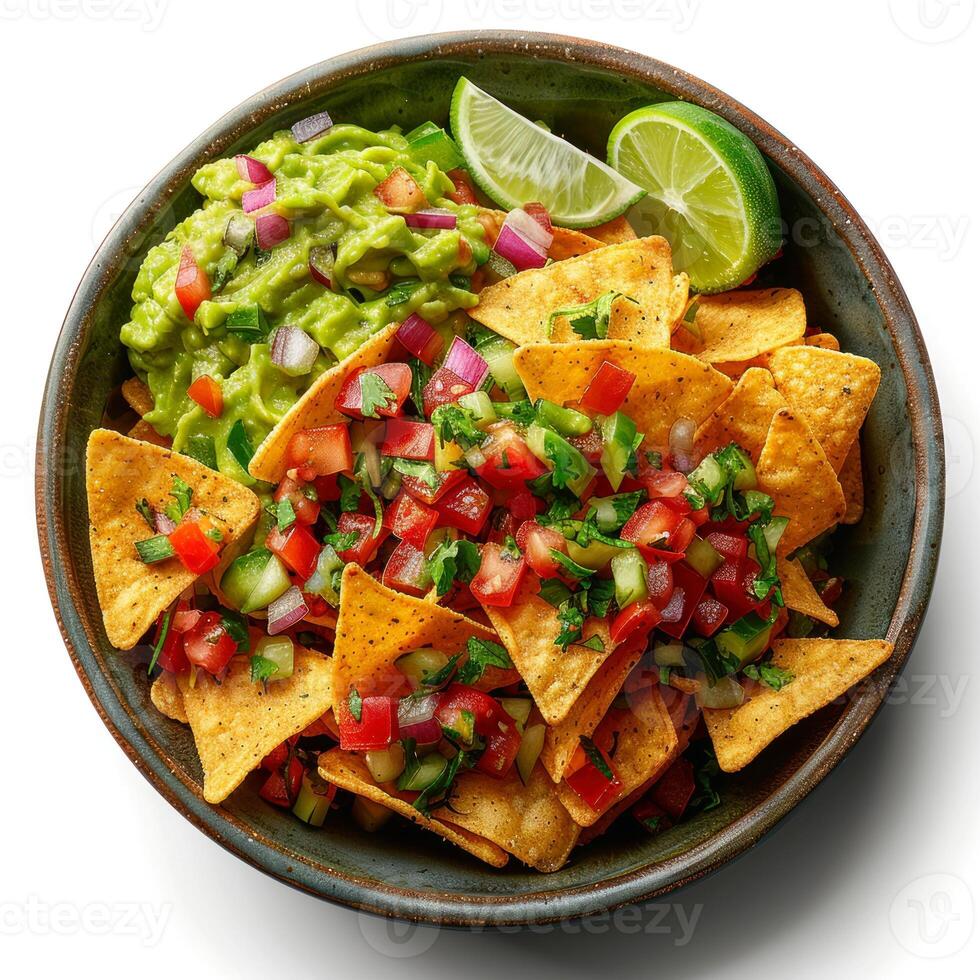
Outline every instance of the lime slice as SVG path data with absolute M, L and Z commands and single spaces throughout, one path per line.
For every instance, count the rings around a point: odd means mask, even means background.
M 745 135 L 716 114 L 690 103 L 670 102 L 638 109 L 624 117 L 614 128 L 608 142 L 608 163 L 649 192 L 629 216 L 639 234 L 660 234 L 672 244 L 675 268 L 688 272 L 693 286 L 702 292 L 718 292 L 738 285 L 775 254 L 781 243 L 780 214 L 774 181 L 758 149 Z
M 454 137 L 477 184 L 493 200 L 503 208 L 512 209 L 530 202 L 540 202 L 547 208 L 553 223 L 571 228 L 592 227 L 622 214 L 644 194 L 643 190 L 602 162 L 522 116 L 477 87 L 465 77 L 461 77 L 454 91 L 451 108 L 451 123 Z

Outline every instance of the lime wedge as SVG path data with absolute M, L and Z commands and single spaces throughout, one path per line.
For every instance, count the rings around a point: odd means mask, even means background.
M 702 292 L 717 292 L 737 286 L 775 254 L 781 243 L 780 213 L 774 181 L 758 149 L 745 135 L 713 112 L 689 103 L 669 102 L 638 109 L 624 117 L 614 128 L 608 142 L 608 163 L 649 192 L 629 216 L 639 234 L 660 234 L 672 244 L 675 268 L 688 273 L 693 286 Z
M 454 91 L 451 107 L 451 123 L 454 137 L 477 184 L 494 201 L 503 208 L 512 209 L 530 202 L 540 202 L 547 208 L 553 223 L 572 228 L 595 226 L 622 214 L 644 194 L 643 190 L 602 162 L 514 111 L 480 89 L 465 77 L 461 77 Z

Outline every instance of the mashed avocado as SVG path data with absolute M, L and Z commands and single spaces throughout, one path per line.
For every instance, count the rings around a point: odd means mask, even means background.
M 254 447 L 322 372 L 387 324 L 417 312 L 434 324 L 444 323 L 452 312 L 475 305 L 478 297 L 468 290 L 469 277 L 489 255 L 475 206 L 458 206 L 444 196 L 454 187 L 448 177 L 395 130 L 376 133 L 351 125 L 339 125 L 302 145 L 287 131 L 277 133 L 248 154 L 264 163 L 276 177 L 276 200 L 269 208 L 290 221 L 291 237 L 265 253 L 252 244 L 241 254 L 224 243 L 230 219 L 242 217 L 241 195 L 255 186 L 241 178 L 234 159 L 220 159 L 201 168 L 191 181 L 206 201 L 146 255 L 134 284 L 131 320 L 120 329 L 133 369 L 149 383 L 155 407 L 145 418 L 161 433 L 173 437 L 174 449 L 200 456 L 202 441 L 215 456 L 219 470 L 245 483 L 253 482 L 226 446 L 230 429 L 240 418 Z M 301 328 L 322 347 L 310 374 L 291 378 L 271 363 L 269 342 L 249 342 L 227 329 L 228 315 L 239 309 L 253 309 L 257 303 L 272 329 L 285 324 Z M 390 213 L 372 191 L 398 166 L 408 171 L 421 187 L 431 206 L 450 209 L 458 215 L 456 230 L 414 231 L 399 215 Z M 212 298 L 201 304 L 191 322 L 184 313 L 173 291 L 183 246 L 188 246 L 212 283 Z M 220 382 L 225 406 L 220 418 L 212 419 L 186 395 L 190 383 L 205 373 Z M 335 248 L 334 289 L 319 285 L 309 274 L 309 252 L 318 245 Z

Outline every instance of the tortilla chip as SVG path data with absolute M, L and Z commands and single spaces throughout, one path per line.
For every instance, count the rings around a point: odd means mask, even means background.
M 387 362 L 393 349 L 397 346 L 394 336 L 401 324 L 393 323 L 381 330 L 350 355 L 324 372 L 289 410 L 257 448 L 249 466 L 249 472 L 254 478 L 277 484 L 286 472 L 285 452 L 292 435 L 301 430 L 349 420 L 335 409 L 335 401 L 345 380 L 354 369 L 373 367 Z
M 591 302 L 612 288 L 634 299 L 633 310 L 610 319 L 609 338 L 628 340 L 654 347 L 669 347 L 673 283 L 670 247 L 664 238 L 653 237 L 606 246 L 543 268 L 526 270 L 483 289 L 477 306 L 468 311 L 471 317 L 517 344 L 523 344 L 548 340 L 548 320 L 553 311 Z M 550 340 L 560 342 L 578 340 L 565 318 L 557 318 Z
M 555 262 L 569 259 L 603 247 L 604 241 L 590 235 L 589 231 L 584 231 L 553 227 L 554 238 L 547 256 Z M 492 244 L 495 240 L 506 217 L 506 212 L 489 209 L 481 211 L 488 242 Z
M 180 691 L 172 674 L 163 672 L 155 679 L 150 688 L 150 699 L 154 706 L 166 717 L 172 720 L 187 724 L 188 720 Z
M 619 800 L 628 797 L 663 771 L 671 763 L 677 748 L 678 740 L 674 725 L 658 687 L 644 687 L 630 696 L 629 708 L 623 709 L 612 708 L 592 736 L 593 743 L 608 754 L 622 785 L 619 795 L 600 812 L 593 811 L 564 780 L 558 787 L 561 801 L 576 822 L 583 827 L 591 826 Z
M 813 346 L 831 350 L 840 351 L 840 344 L 837 338 L 833 334 L 822 332 L 805 337 L 804 343 L 809 346 Z
M 634 374 L 636 379 L 623 405 L 623 411 L 631 417 L 652 446 L 666 448 L 671 427 L 676 419 L 686 417 L 700 425 L 729 394 L 733 386 L 730 380 L 697 358 L 667 349 L 648 349 L 624 341 L 594 340 L 563 344 L 532 344 L 519 348 L 515 353 L 515 366 L 532 400 L 542 397 L 561 404 L 579 402 L 602 361 L 608 361 Z
M 251 490 L 187 457 L 148 443 L 136 441 L 110 430 L 98 429 L 91 433 L 87 449 L 87 490 L 93 572 L 108 639 L 117 649 L 130 650 L 172 601 L 198 578 L 175 557 L 155 564 L 144 564 L 135 550 L 134 542 L 153 536 L 134 505 L 145 497 L 151 506 L 161 508 L 173 499 L 169 496 L 174 476 L 179 476 L 193 489 L 192 505 L 208 516 L 225 535 L 226 547 L 252 527 L 259 513 L 259 500 Z
M 840 470 L 851 446 L 856 439 L 878 387 L 881 374 L 879 366 L 873 361 L 857 355 L 804 345 L 775 352 L 770 359 L 770 366 L 777 388 L 792 408 L 805 419 L 822 447 L 835 472 Z
M 687 273 L 681 272 L 673 277 L 668 320 L 672 334 L 677 328 L 679 322 L 685 314 L 690 296 L 690 279 Z
M 777 562 L 777 571 L 780 581 L 782 595 L 787 608 L 801 613 L 832 627 L 836 627 L 840 623 L 837 614 L 824 603 L 798 560 L 788 561 L 780 558 Z
M 840 523 L 848 525 L 859 523 L 864 513 L 864 490 L 860 438 L 854 441 L 845 459 L 838 476 L 845 496 L 846 504 L 845 514 Z
M 700 458 L 717 449 L 734 442 L 746 450 L 754 462 L 758 460 L 767 436 L 773 415 L 786 405 L 785 399 L 776 391 L 771 374 L 765 369 L 754 367 L 747 370 L 738 381 L 730 394 L 698 429 L 695 436 L 695 456 Z
M 229 796 L 275 747 L 303 730 L 327 711 L 333 703 L 330 658 L 302 647 L 295 646 L 293 676 L 264 685 L 251 680 L 249 657 L 235 656 L 220 686 L 204 671 L 198 671 L 195 683 L 191 688 L 189 674 L 178 675 L 177 682 L 204 772 L 203 798 L 210 803 L 220 803 Z
M 158 433 L 153 426 L 141 418 L 134 425 L 127 434 L 129 438 L 136 440 L 153 444 L 168 449 L 172 446 L 172 438 Z
M 499 779 L 474 771 L 465 772 L 456 780 L 449 806 L 436 811 L 439 819 L 491 841 L 526 864 L 544 872 L 556 871 L 564 865 L 581 831 L 559 799 L 557 789 L 540 766 L 535 766 L 526 786 L 514 770 L 506 779 Z
M 147 384 L 139 378 L 134 376 L 122 383 L 121 390 L 123 397 L 128 404 L 141 418 L 153 410 L 154 406 L 153 396 Z
M 389 809 L 461 848 L 476 857 L 495 867 L 504 867 L 508 860 L 507 853 L 495 844 L 464 829 L 456 829 L 438 820 L 425 817 L 408 802 L 393 795 L 374 782 L 364 761 L 359 755 L 334 748 L 320 755 L 318 765 L 320 775 L 328 782 Z
M 568 716 L 574 704 L 585 692 L 590 681 L 614 650 L 607 621 L 590 617 L 583 626 L 583 638 L 587 640 L 598 634 L 606 649 L 599 651 L 573 643 L 564 651 L 554 643 L 562 628 L 558 621 L 556 609 L 538 596 L 539 578 L 530 574 L 525 577 L 511 607 L 484 607 L 511 659 L 519 671 L 547 724 L 555 726 Z
M 584 229 L 586 234 L 606 244 L 615 244 L 623 242 L 636 240 L 638 236 L 624 214 L 623 215 L 592 228 Z
M 577 699 L 566 717 L 559 724 L 549 726 L 546 731 L 545 743 L 540 756 L 542 764 L 554 782 L 560 782 L 569 763 L 579 744 L 580 735 L 590 736 L 602 720 L 633 667 L 638 663 L 647 643 L 647 637 L 643 636 L 640 640 L 626 643 L 615 650 L 592 677 L 581 696 Z
M 844 495 L 835 473 L 816 438 L 804 421 L 788 409 L 781 409 L 774 416 L 756 467 L 758 489 L 772 496 L 775 502 L 774 514 L 790 518 L 790 522 L 780 540 L 778 550 L 780 557 L 788 554 L 840 521 L 845 511 Z
M 780 639 L 773 644 L 773 663 L 791 672 L 795 679 L 778 691 L 765 687 L 739 707 L 732 709 L 705 709 L 704 716 L 720 767 L 724 772 L 737 772 L 757 757 L 762 750 L 793 725 L 835 700 L 888 659 L 893 649 L 892 644 L 882 640 Z
M 354 685 L 362 696 L 396 693 L 405 685 L 405 678 L 395 665 L 397 658 L 417 648 L 432 647 L 451 656 L 465 649 L 467 640 L 472 637 L 496 641 L 494 632 L 458 612 L 387 588 L 358 566 L 351 563 L 345 567 L 342 578 L 341 596 L 333 658 L 333 682 L 339 698 L 345 698 Z

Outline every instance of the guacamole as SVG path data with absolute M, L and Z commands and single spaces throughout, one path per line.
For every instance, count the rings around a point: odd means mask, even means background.
M 147 254 L 135 281 L 131 319 L 120 331 L 134 370 L 147 381 L 155 408 L 144 418 L 160 433 L 173 438 L 173 449 L 193 455 L 245 484 L 255 483 L 227 445 L 230 432 L 240 419 L 253 448 L 327 367 L 353 352 L 373 333 L 416 312 L 434 324 L 451 329 L 450 314 L 477 304 L 468 279 L 490 253 L 474 205 L 457 206 L 448 196 L 454 184 L 427 154 L 424 141 L 412 142 L 395 129 L 375 133 L 354 125 L 336 125 L 308 142 L 298 143 L 290 131 L 279 132 L 247 154 L 267 167 L 276 179 L 275 201 L 262 213 L 276 213 L 289 220 L 290 237 L 266 252 L 253 241 L 242 251 L 225 244 L 230 221 L 253 220 L 242 211 L 242 196 L 256 185 L 243 178 L 233 157 L 202 166 L 191 181 L 205 202 Z M 385 206 L 373 190 L 397 168 L 403 168 L 418 183 L 430 206 L 454 211 L 458 222 L 452 230 L 416 230 Z M 294 378 L 272 362 L 269 341 L 277 326 L 299 327 L 322 348 L 309 372 Z M 188 319 L 174 291 L 183 249 L 188 248 L 211 283 L 211 294 Z M 186 393 L 190 384 L 205 374 L 219 383 L 224 407 L 219 418 L 212 418 Z M 308 267 L 312 248 L 331 247 L 336 255 L 331 289 L 314 280 Z M 234 312 L 254 310 L 257 305 L 270 329 L 266 336 L 247 336 L 226 323 Z

